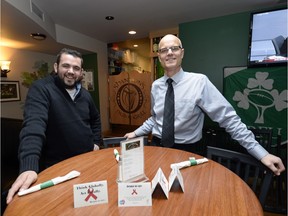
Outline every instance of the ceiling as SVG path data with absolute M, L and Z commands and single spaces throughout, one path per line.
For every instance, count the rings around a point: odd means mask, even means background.
M 170 28 L 175 28 L 181 23 L 227 15 L 241 12 L 265 9 L 271 7 L 286 5 L 286 0 L 205 0 L 180 0 L 176 1 L 162 0 L 123 0 L 119 1 L 115 0 L 51 0 L 47 1 L 39 0 L 32 0 L 37 7 L 50 17 L 54 23 L 106 43 L 128 41 L 136 39 L 149 37 L 149 32 Z M 19 42 L 19 46 L 21 49 L 21 43 L 31 44 L 26 50 L 41 52 L 52 54 L 56 54 L 63 45 L 56 42 L 54 38 L 46 31 L 27 16 L 12 6 L 4 0 L 1 0 L 1 45 L 7 43 L 11 40 Z M 31 32 L 39 32 L 47 34 L 46 40 L 41 42 L 34 40 L 29 36 Z M 128 34 L 128 30 L 135 30 L 138 34 L 132 35 Z M 116 18 L 111 21 L 105 19 L 106 16 L 112 16 Z

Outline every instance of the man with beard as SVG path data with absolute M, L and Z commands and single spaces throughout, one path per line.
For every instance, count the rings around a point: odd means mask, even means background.
M 10 189 L 6 201 L 8 205 L 11 202 L 14 195 L 17 191 L 26 189 L 37 180 L 37 173 L 44 169 L 70 157 L 87 152 L 99 149 L 99 145 L 101 141 L 101 125 L 99 113 L 88 91 L 81 87 L 81 81 L 83 74 L 83 59 L 81 54 L 77 51 L 63 48 L 60 52 L 54 65 L 54 73 L 43 79 L 35 81 L 29 89 L 25 104 L 23 126 L 20 133 L 19 160 L 20 164 L 19 169 L 20 174 Z

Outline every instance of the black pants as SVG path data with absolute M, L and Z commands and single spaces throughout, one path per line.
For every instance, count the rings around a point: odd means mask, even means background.
M 190 152 L 204 156 L 206 156 L 206 147 L 202 140 L 200 140 L 195 143 L 185 144 L 180 144 L 174 143 L 174 144 L 171 148 L 182 150 Z M 157 137 L 153 136 L 151 141 L 151 145 L 153 146 L 157 146 L 164 147 L 161 143 L 161 139 Z

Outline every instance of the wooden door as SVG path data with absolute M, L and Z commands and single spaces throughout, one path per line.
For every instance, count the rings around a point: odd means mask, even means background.
M 141 125 L 151 115 L 150 110 L 151 105 L 150 100 L 150 93 L 152 81 L 151 74 L 149 73 L 140 73 L 137 71 L 132 71 L 130 72 L 122 72 L 118 75 L 109 76 L 109 99 L 110 123 L 113 124 L 138 125 Z

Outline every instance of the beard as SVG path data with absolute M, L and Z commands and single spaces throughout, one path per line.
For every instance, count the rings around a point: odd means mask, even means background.
M 59 73 L 57 74 L 59 78 L 59 79 L 63 85 L 65 89 L 74 89 L 81 81 L 83 77 L 82 76 L 78 76 L 67 73 Z
M 79 81 L 77 80 L 70 79 L 64 78 L 62 81 L 64 85 L 65 88 L 68 89 L 74 89 L 76 86 L 78 82 L 79 84 Z

